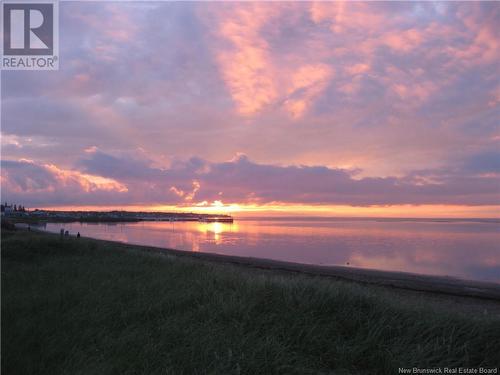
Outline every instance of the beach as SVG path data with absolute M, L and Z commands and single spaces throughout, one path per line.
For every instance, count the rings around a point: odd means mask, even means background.
M 499 366 L 500 304 L 496 299 L 425 292 L 350 281 L 334 275 L 322 276 L 310 272 L 234 262 L 235 258 L 217 259 L 216 255 L 202 256 L 111 242 L 24 231 L 2 231 L 2 339 L 4 343 L 2 369 L 7 373 L 171 373 L 235 373 L 246 374 L 363 373 L 384 374 L 397 373 L 399 367 L 437 367 L 441 366 L 488 367 Z
M 61 229 L 68 230 L 71 235 L 79 233 L 85 237 L 115 241 L 138 245 L 182 250 L 190 252 L 210 253 L 247 258 L 255 258 L 328 267 L 337 266 L 359 269 L 379 270 L 488 282 L 500 283 L 500 261 L 498 257 L 498 221 L 465 219 L 458 220 L 357 218 L 320 218 L 316 217 L 288 218 L 261 218 L 237 218 L 233 223 L 178 222 L 152 221 L 133 223 L 128 222 L 118 223 L 45 223 L 40 229 L 59 234 Z

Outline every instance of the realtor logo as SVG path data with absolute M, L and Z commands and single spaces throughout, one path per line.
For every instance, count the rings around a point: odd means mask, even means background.
M 58 3 L 54 0 L 37 0 L 31 1 L 7 0 L 2 2 L 2 13 L 1 17 L 3 25 L 2 30 L 3 34 L 2 47 L 2 69 L 7 70 L 58 70 Z

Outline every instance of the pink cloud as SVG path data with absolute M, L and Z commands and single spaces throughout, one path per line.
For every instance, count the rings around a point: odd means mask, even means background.
M 302 116 L 315 98 L 319 96 L 325 88 L 335 71 L 329 65 L 323 64 L 316 64 L 314 65 L 308 65 L 300 67 L 295 73 L 294 71 L 290 81 L 290 87 L 288 91 L 288 98 L 284 104 L 286 110 L 290 113 L 292 117 L 297 118 Z
M 361 63 L 357 63 L 359 64 L 352 65 L 345 68 L 346 72 L 351 75 L 356 75 L 365 73 L 369 71 L 370 70 L 370 66 L 369 64 Z
M 128 191 L 128 188 L 123 184 L 109 178 L 81 173 L 77 171 L 68 170 L 62 169 L 52 164 L 47 164 L 43 166 L 53 175 L 56 180 L 58 185 L 64 188 L 70 188 L 76 186 L 78 187 L 86 193 L 90 193 L 98 191 L 105 191 L 122 193 Z
M 439 90 L 438 84 L 431 80 L 421 76 L 421 72 L 419 70 L 409 71 L 404 71 L 390 64 L 385 70 L 387 74 L 380 80 L 385 83 L 392 93 L 393 93 L 407 104 L 407 105 L 412 106 L 418 105 L 429 99 L 431 95 Z
M 218 47 L 215 53 L 219 64 L 222 76 L 237 107 L 238 112 L 243 115 L 253 115 L 276 103 L 284 101 L 284 108 L 294 118 L 301 117 L 314 100 L 324 89 L 334 70 L 331 66 L 320 62 L 314 63 L 307 63 L 298 59 L 289 60 L 285 65 L 279 64 L 268 42 L 263 35 L 262 29 L 282 14 L 294 14 L 297 9 L 278 5 L 252 3 L 235 6 L 229 11 L 217 13 L 218 19 L 218 35 L 223 41 L 229 42 L 230 48 Z M 301 90 L 301 94 L 296 93 Z
M 32 161 L 2 161 L 2 186 L 5 197 L 10 200 L 22 198 L 30 204 L 41 202 L 45 204 L 63 204 L 69 201 L 84 204 L 100 204 L 140 202 L 144 204 L 196 204 L 223 200 L 226 204 L 288 204 L 322 205 L 335 204 L 357 206 L 416 204 L 496 205 L 500 194 L 498 187 L 498 166 L 491 162 L 489 166 L 483 164 L 484 155 L 479 155 L 451 172 L 444 170 L 431 170 L 417 171 L 398 177 L 361 177 L 354 170 L 316 166 L 293 165 L 285 166 L 256 163 L 241 155 L 231 161 L 215 163 L 196 158 L 173 164 L 170 168 L 160 169 L 153 167 L 149 161 L 114 157 L 101 153 L 92 153 L 83 161 L 80 169 L 64 169 L 52 164 L 38 164 Z
M 216 52 L 216 57 L 221 69 L 221 73 L 234 101 L 236 102 L 238 111 L 245 116 L 257 112 L 277 98 L 277 90 L 273 77 L 275 72 L 270 61 L 269 45 L 259 34 L 260 29 L 276 12 L 275 8 L 263 5 L 253 4 L 245 4 L 238 7 L 234 7 L 229 14 L 224 13 L 221 17 L 218 32 L 221 37 L 229 42 L 230 47 Z
M 197 191 L 199 190 L 201 186 L 199 182 L 193 179 L 192 184 L 192 191 L 188 193 L 183 190 L 179 189 L 178 188 L 174 186 L 170 187 L 170 189 L 168 189 L 186 202 L 190 202 L 193 201 Z
M 421 31 L 414 29 L 402 31 L 393 31 L 385 34 L 382 38 L 382 43 L 399 52 L 408 52 L 421 44 L 424 38 L 424 37 Z
M 316 23 L 328 22 L 331 29 L 334 33 L 340 34 L 350 30 L 363 30 L 371 32 L 389 24 L 384 14 L 374 11 L 370 4 L 361 2 L 335 1 L 337 2 L 312 2 L 309 9 L 311 19 Z
M 128 201 L 167 201 L 181 203 L 194 191 L 193 180 L 201 183 L 192 200 L 212 202 L 222 193 L 224 201 L 232 197 L 253 202 L 277 198 L 278 183 L 265 178 L 269 191 L 258 186 L 229 189 L 209 179 L 210 171 L 240 150 L 258 160 L 252 167 L 287 165 L 319 166 L 363 170 L 352 179 L 402 177 L 419 168 L 453 170 L 453 164 L 470 154 L 495 149 L 498 135 L 498 32 L 499 6 L 494 3 L 386 3 L 377 2 L 265 3 L 119 3 L 66 2 L 61 5 L 64 34 L 60 46 L 66 62 L 57 75 L 2 73 L 2 132 L 10 138 L 2 139 L 2 157 L 9 160 L 32 159 L 37 166 L 53 165 L 66 172 L 78 167 L 80 149 L 95 157 L 102 149 L 119 156 L 142 149 L 139 155 L 155 165 L 130 161 L 114 165 L 102 174 L 128 187 Z M 91 178 L 67 175 L 42 167 L 61 187 L 75 181 L 76 191 L 95 190 L 104 193 L 106 184 Z M 188 159 L 194 154 L 208 161 L 194 172 L 169 168 L 177 159 Z M 411 185 L 429 188 L 436 179 L 427 175 L 412 178 Z M 321 193 L 303 196 L 294 191 L 287 199 L 321 201 Z M 41 189 L 43 179 L 32 181 L 27 178 L 14 180 L 31 189 Z M 274 173 L 285 174 L 291 170 L 276 168 Z M 130 184 L 130 173 L 141 177 Z M 97 176 L 97 171 L 81 170 L 85 174 Z M 362 201 L 342 196 L 348 203 Z M 109 159 L 94 161 L 105 166 Z M 302 186 L 307 191 L 318 186 Z M 490 171 L 479 176 L 494 176 Z M 160 178 L 168 174 L 168 183 Z
M 127 186 L 113 179 L 84 173 L 74 170 L 63 169 L 53 164 L 38 164 L 30 160 L 22 159 L 17 162 L 15 169 L 7 168 L 3 169 L 3 174 L 2 187 L 11 194 L 41 195 L 52 194 L 69 194 L 73 197 L 79 194 L 100 193 L 104 192 L 115 193 L 126 193 L 128 190 Z
M 496 6 L 491 7 L 489 13 L 485 15 L 480 9 L 480 4 L 471 4 L 470 7 L 459 8 L 457 12 L 458 19 L 463 23 L 467 31 L 466 35 L 468 42 L 463 46 L 452 46 L 448 49 L 453 56 L 467 65 L 478 65 L 491 63 L 500 61 L 500 40 L 498 36 L 498 23 L 500 19 L 500 7 Z

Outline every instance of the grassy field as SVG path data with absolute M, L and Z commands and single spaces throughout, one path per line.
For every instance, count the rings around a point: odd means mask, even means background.
M 2 374 L 9 374 L 352 374 L 398 374 L 398 367 L 477 366 L 495 367 L 500 365 L 500 318 L 493 314 L 474 314 L 437 308 L 423 297 L 407 298 L 394 291 L 333 280 L 273 273 L 144 252 L 120 245 L 86 239 L 64 238 L 46 234 L 2 231 Z

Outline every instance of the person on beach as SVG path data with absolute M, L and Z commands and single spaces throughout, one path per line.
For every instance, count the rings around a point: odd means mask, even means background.
M 80 238 L 80 233 L 78 231 L 77 236 L 77 238 Z

